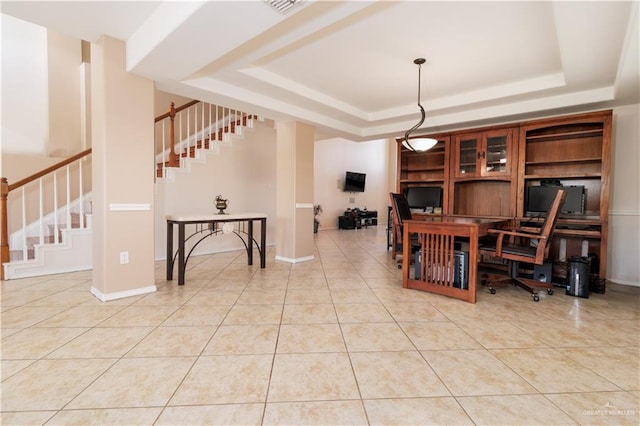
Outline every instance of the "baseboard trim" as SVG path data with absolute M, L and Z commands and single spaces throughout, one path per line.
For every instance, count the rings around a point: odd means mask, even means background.
M 275 260 L 294 264 L 304 262 L 310 261 L 315 259 L 315 256 L 311 255 L 313 256 L 309 256 L 298 258 L 289 258 L 281 256 L 275 256 Z
M 152 293 L 157 291 L 157 287 L 155 285 L 124 291 L 106 294 L 101 292 L 93 286 L 91 288 L 91 293 L 97 298 L 103 302 L 107 302 L 113 300 L 145 294 Z

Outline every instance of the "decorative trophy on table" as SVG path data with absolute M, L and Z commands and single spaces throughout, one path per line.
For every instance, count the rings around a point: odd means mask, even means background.
M 227 199 L 223 199 L 221 195 L 217 195 L 215 199 L 215 207 L 219 210 L 217 214 L 227 214 L 223 211 L 228 207 L 229 202 Z

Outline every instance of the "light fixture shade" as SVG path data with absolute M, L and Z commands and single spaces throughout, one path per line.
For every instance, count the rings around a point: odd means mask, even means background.
M 438 142 L 436 139 L 432 138 L 419 137 L 417 138 L 412 138 L 409 142 L 405 139 L 402 143 L 406 148 L 415 151 L 422 152 L 427 151 L 434 147 Z

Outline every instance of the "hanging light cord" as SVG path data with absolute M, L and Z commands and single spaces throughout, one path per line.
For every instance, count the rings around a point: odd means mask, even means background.
M 418 58 L 414 60 L 414 64 L 418 65 L 418 104 L 417 104 L 420 109 L 421 113 L 421 120 L 415 125 L 410 129 L 405 132 L 405 140 L 410 149 L 415 151 L 414 147 L 410 143 L 409 139 L 409 135 L 420 127 L 424 123 L 426 116 L 425 110 L 420 103 L 421 76 L 421 65 L 427 61 L 423 58 Z

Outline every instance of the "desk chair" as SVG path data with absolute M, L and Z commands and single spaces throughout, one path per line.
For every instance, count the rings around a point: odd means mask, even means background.
M 412 214 L 407 200 L 404 194 L 390 193 L 390 200 L 392 211 L 392 217 L 393 225 L 392 227 L 393 237 L 392 241 L 394 246 L 392 253 L 392 258 L 395 259 L 398 252 L 397 247 L 399 242 L 402 241 L 403 235 L 403 224 L 405 220 L 412 220 Z M 419 245 L 418 239 L 412 237 L 410 240 L 412 247 Z M 402 269 L 401 258 L 398 262 L 398 269 Z M 412 249 L 410 253 L 414 253 Z
M 518 276 L 518 270 L 519 262 L 542 265 L 548 256 L 551 240 L 560 211 L 562 205 L 566 196 L 566 191 L 559 189 L 549 209 L 540 229 L 536 232 L 522 229 L 490 229 L 488 234 L 497 236 L 495 243 L 479 246 L 479 253 L 508 260 L 510 276 L 484 274 L 482 284 L 488 285 L 491 294 L 495 294 L 495 286 L 509 284 L 516 285 L 529 291 L 534 301 L 540 301 L 536 288 L 546 288 L 549 295 L 553 295 L 553 284 L 524 278 Z M 509 237 L 507 242 L 505 237 Z

